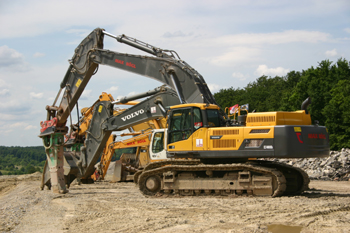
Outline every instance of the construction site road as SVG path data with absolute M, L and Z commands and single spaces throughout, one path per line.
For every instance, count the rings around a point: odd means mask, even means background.
M 80 185 L 72 184 L 68 194 L 63 195 L 55 194 L 48 190 L 39 190 L 41 173 L 35 173 L 30 175 L 12 176 L 0 176 L 0 232 L 161 232 L 302 232 L 350 232 L 350 181 L 311 181 L 309 190 L 300 196 L 272 198 L 239 196 L 217 197 L 170 197 L 148 198 L 142 195 L 134 183 L 110 183 L 106 181 Z

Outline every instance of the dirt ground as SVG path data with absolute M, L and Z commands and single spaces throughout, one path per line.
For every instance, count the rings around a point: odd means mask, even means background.
M 350 181 L 311 181 L 309 190 L 300 196 L 275 198 L 237 197 L 197 197 L 147 198 L 142 195 L 133 183 L 110 183 L 106 181 L 93 184 L 79 185 L 72 185 L 68 194 L 64 195 L 53 194 L 50 190 L 41 191 L 39 187 L 40 183 L 40 173 L 30 175 L 14 176 L 0 176 L 0 232 L 168 232 L 290 232 L 350 232 Z

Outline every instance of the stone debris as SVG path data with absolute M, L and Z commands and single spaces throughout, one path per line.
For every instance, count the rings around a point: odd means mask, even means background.
M 340 151 L 331 151 L 329 157 L 323 158 L 316 158 L 294 159 L 271 159 L 271 161 L 282 162 L 303 169 L 309 175 L 310 179 L 317 180 L 331 180 L 346 181 L 350 181 L 350 149 L 344 148 Z

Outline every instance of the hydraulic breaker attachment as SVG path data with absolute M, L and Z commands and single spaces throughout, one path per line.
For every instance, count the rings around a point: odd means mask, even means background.
M 51 188 L 54 193 L 58 193 L 63 194 L 69 192 L 66 188 L 64 176 L 64 171 L 63 167 L 64 163 L 63 153 L 64 133 L 55 133 L 48 135 L 42 137 L 44 145 L 50 172 L 51 180 Z

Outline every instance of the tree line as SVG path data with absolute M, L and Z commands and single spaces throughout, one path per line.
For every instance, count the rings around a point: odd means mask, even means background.
M 28 147 L 22 147 L 16 146 L 12 147 L 0 146 L 0 175 L 14 175 L 29 174 L 33 173 L 37 171 L 42 172 L 45 163 L 46 157 L 45 150 L 43 146 Z M 135 148 L 127 148 L 115 150 L 112 160 L 119 160 L 120 156 L 124 153 L 135 153 Z
M 33 173 L 37 171 L 42 171 L 46 158 L 45 150 L 43 146 L 29 147 L 18 147 L 20 146 L 10 147 L 0 146 L 0 175 L 13 175 L 28 174 Z
M 287 75 L 282 77 L 278 76 L 272 77 L 262 76 L 242 89 L 233 87 L 226 89 L 222 89 L 218 92 L 214 94 L 215 99 L 223 109 L 237 104 L 241 105 L 248 103 L 250 111 L 255 110 L 256 112 L 275 111 L 291 111 L 300 110 L 301 104 L 307 97 L 311 97 L 312 102 L 308 109 L 311 114 L 312 122 L 318 121 L 319 125 L 323 125 L 327 127 L 330 137 L 331 150 L 339 150 L 342 148 L 350 148 L 350 73 L 349 62 L 345 59 L 340 58 L 336 63 L 326 60 L 319 62 L 317 67 L 312 67 L 306 70 L 300 71 L 291 71 Z

